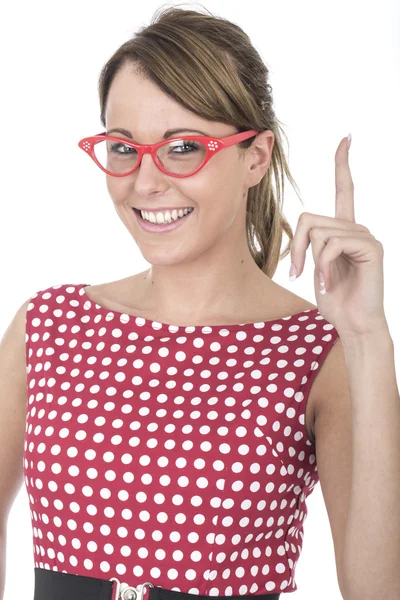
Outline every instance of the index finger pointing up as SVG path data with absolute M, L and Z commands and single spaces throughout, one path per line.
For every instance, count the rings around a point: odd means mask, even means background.
M 350 170 L 347 145 L 347 136 L 341 140 L 335 155 L 335 183 L 336 191 L 335 214 L 335 218 L 355 222 L 354 203 L 354 186 Z

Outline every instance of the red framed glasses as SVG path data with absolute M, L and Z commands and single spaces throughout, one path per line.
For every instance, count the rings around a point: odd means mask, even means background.
M 201 136 L 186 136 L 170 139 L 154 144 L 140 145 L 119 137 L 107 136 L 105 132 L 80 140 L 78 144 L 80 148 L 88 154 L 101 170 L 110 176 L 123 177 L 131 174 L 140 166 L 143 155 L 147 153 L 151 154 L 153 160 L 159 169 L 165 174 L 176 177 L 188 177 L 200 171 L 217 152 L 259 134 L 257 130 L 249 130 L 220 138 Z

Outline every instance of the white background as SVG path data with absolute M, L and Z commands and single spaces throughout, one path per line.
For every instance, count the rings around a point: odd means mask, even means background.
M 140 27 L 148 23 L 161 2 L 148 2 L 92 0 L 62 2 L 16 0 L 2 4 L 0 15 L 1 107 L 1 141 L 0 258 L 1 293 L 0 334 L 4 332 L 19 306 L 35 292 L 49 286 L 66 283 L 101 283 L 127 277 L 148 267 L 113 208 L 102 173 L 77 145 L 81 138 L 102 131 L 97 93 L 97 76 L 110 55 Z M 400 321 L 398 309 L 399 244 L 400 92 L 400 4 L 393 1 L 254 1 L 239 2 L 204 0 L 203 5 L 213 13 L 231 19 L 245 29 L 270 70 L 276 114 L 284 124 L 289 141 L 289 167 L 301 191 L 303 207 L 286 179 L 284 211 L 295 232 L 298 216 L 304 211 L 335 217 L 334 155 L 341 138 L 352 132 L 353 140 L 349 156 L 355 189 L 355 221 L 367 226 L 384 247 L 385 310 L 397 354 L 400 342 Z M 295 600 L 340 600 L 331 534 L 320 484 L 309 498 L 303 550 L 296 572 L 298 590 L 289 596 Z M 23 486 L 11 510 L 8 525 L 6 588 L 4 600 L 33 597 L 33 549 L 28 498 Z M 288 282 L 290 255 L 280 263 L 273 280 L 316 304 L 313 280 L 314 266 L 311 248 L 307 249 L 305 273 L 294 283 Z M 184 5 L 201 11 L 200 4 Z

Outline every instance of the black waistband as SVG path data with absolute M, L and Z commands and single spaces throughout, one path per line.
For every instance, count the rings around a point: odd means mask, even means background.
M 34 600 L 121 600 L 140 600 L 140 596 L 136 598 L 127 589 L 125 595 L 117 599 L 117 583 L 109 580 L 71 574 L 40 568 L 35 568 L 35 585 Z M 213 596 L 192 594 L 165 589 L 152 582 L 154 587 L 146 587 L 143 596 L 144 600 L 207 600 L 214 598 L 237 600 L 245 598 L 257 600 L 279 600 L 280 594 L 270 594 L 239 596 Z M 129 581 L 130 586 L 141 586 L 145 580 Z

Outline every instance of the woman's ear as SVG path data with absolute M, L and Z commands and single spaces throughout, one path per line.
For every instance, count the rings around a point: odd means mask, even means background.
M 257 136 L 248 150 L 248 169 L 246 179 L 246 184 L 248 187 L 252 187 L 258 184 L 267 171 L 271 161 L 274 142 L 274 136 L 273 132 L 269 130 L 265 130 Z

